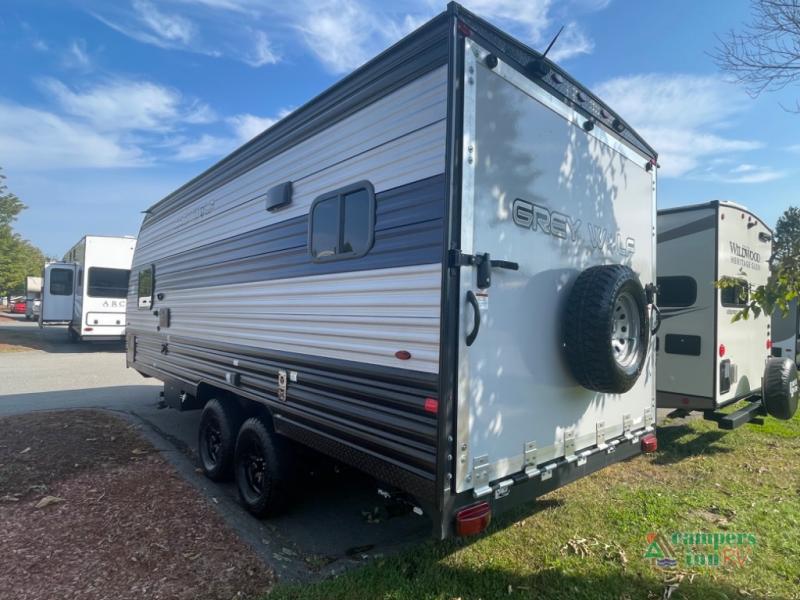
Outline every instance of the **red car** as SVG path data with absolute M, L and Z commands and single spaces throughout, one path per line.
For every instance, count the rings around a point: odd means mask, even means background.
M 11 312 L 18 314 L 26 314 L 26 300 L 19 300 L 11 305 Z

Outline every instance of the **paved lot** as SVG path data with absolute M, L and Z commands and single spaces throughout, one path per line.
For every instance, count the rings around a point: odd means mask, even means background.
M 425 539 L 431 526 L 426 519 L 412 514 L 390 516 L 393 512 L 376 493 L 377 483 L 361 474 L 345 469 L 338 473 L 331 471 L 308 478 L 298 501 L 286 515 L 266 521 L 255 520 L 239 506 L 234 486 L 214 484 L 198 474 L 195 447 L 199 411 L 184 413 L 159 407 L 160 383 L 126 368 L 124 349 L 121 344 L 101 343 L 69 344 L 65 328 L 40 328 L 22 317 L 0 314 L 0 416 L 36 410 L 95 407 L 118 411 L 146 425 L 143 430 L 183 475 L 208 495 L 227 520 L 275 569 L 283 579 L 305 579 L 340 571 L 374 557 L 391 553 Z M 23 346 L 25 351 L 2 352 L 3 344 Z

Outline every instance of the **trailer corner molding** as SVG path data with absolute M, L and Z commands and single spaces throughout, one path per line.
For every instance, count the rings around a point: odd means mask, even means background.
M 512 218 L 515 224 L 520 227 L 576 243 L 583 239 L 581 234 L 583 222 L 559 211 L 551 210 L 545 206 L 517 197 L 512 204 Z M 636 242 L 634 237 L 624 237 L 620 231 L 613 232 L 601 225 L 597 225 L 587 222 L 585 229 L 588 233 L 588 244 L 594 250 L 602 250 L 610 254 L 618 254 L 622 256 L 630 256 L 634 254 L 636 249 Z

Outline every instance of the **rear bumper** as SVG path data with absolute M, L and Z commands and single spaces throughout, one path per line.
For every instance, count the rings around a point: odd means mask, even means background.
M 533 469 L 529 469 L 491 483 L 492 492 L 482 497 L 476 497 L 473 490 L 452 496 L 441 516 L 441 529 L 434 532 L 435 536 L 442 539 L 456 535 L 455 528 L 455 515 L 460 509 L 480 501 L 489 502 L 493 517 L 532 501 L 541 496 L 613 464 L 630 459 L 642 453 L 641 444 L 641 436 L 654 431 L 655 427 L 651 426 L 608 442 L 604 447 L 590 449 L 573 456 L 559 459 Z

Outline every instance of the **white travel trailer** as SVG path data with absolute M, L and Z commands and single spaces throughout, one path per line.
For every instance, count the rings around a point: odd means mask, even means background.
M 42 284 L 42 277 L 36 277 L 28 276 L 26 279 L 26 320 L 38 319 L 41 298 Z
M 800 314 L 798 311 L 798 301 L 796 299 L 789 303 L 787 313 L 784 315 L 781 310 L 776 309 L 772 316 L 772 355 L 778 357 L 784 357 L 792 359 L 797 363 L 799 358 L 800 349 L 797 344 L 798 335 L 800 335 Z
M 762 314 L 733 322 L 733 317 L 748 304 L 751 288 L 768 282 L 773 233 L 760 219 L 745 208 L 732 202 L 713 202 L 663 210 L 658 211 L 658 300 L 662 321 L 658 338 L 657 380 L 659 408 L 672 408 L 684 411 L 703 411 L 707 419 L 716 420 L 723 429 L 733 429 L 766 412 L 780 418 L 791 418 L 797 408 L 795 362 L 771 357 L 770 316 Z M 718 409 L 740 401 L 748 401 L 737 411 L 725 414 Z M 737 285 L 718 289 L 715 283 L 726 278 Z
M 344 461 L 403 491 L 432 518 L 435 537 L 481 532 L 494 514 L 611 464 L 654 449 L 655 389 L 650 315 L 655 279 L 655 152 L 614 111 L 552 62 L 452 2 L 446 11 L 146 211 L 134 260 L 128 304 L 127 361 L 137 371 L 163 380 L 166 404 L 181 409 L 204 408 L 198 439 L 202 467 L 213 480 L 234 474 L 244 506 L 258 516 L 284 506 L 290 486 L 292 441 Z
M 67 325 L 69 337 L 73 341 L 93 340 L 98 341 L 124 340 L 126 317 L 125 311 L 131 264 L 136 243 L 134 237 L 85 236 L 65 254 L 62 262 L 49 263 L 45 266 L 43 278 L 44 282 L 39 325 Z

